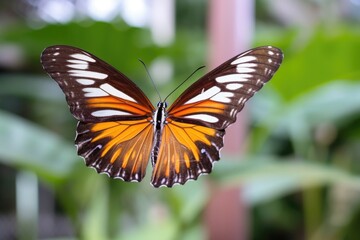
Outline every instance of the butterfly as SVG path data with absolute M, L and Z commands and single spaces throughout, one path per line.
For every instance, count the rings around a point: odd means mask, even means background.
M 153 167 L 151 183 L 154 187 L 166 186 L 171 187 L 175 184 L 184 184 L 190 179 L 195 180 L 202 174 L 207 174 L 212 171 L 213 163 L 220 159 L 219 152 L 223 145 L 223 138 L 227 127 L 236 121 L 236 115 L 243 108 L 245 103 L 270 80 L 279 67 L 284 56 L 280 49 L 270 46 L 265 46 L 252 49 L 233 57 L 199 79 L 183 92 L 168 109 L 166 101 L 160 101 L 155 108 L 139 87 L 123 74 L 99 58 L 79 48 L 62 45 L 55 45 L 47 48 L 42 52 L 41 61 L 43 68 L 58 84 L 64 93 L 72 115 L 78 120 L 75 143 L 77 147 L 78 155 L 84 158 L 86 165 L 95 169 L 99 173 L 105 173 L 112 178 L 117 178 L 127 181 L 139 182 L 144 178 L 149 159 Z

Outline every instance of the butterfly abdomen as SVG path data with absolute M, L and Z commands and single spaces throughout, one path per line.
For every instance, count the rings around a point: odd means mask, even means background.
M 153 167 L 156 163 L 156 162 L 160 146 L 162 133 L 166 119 L 166 109 L 167 105 L 166 102 L 159 102 L 157 106 L 157 108 L 154 114 L 153 120 L 154 128 L 154 137 L 152 150 L 151 155 L 151 160 Z

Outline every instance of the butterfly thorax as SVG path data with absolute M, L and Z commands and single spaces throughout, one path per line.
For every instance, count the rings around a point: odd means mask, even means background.
M 166 113 L 167 103 L 165 102 L 160 101 L 157 106 L 157 108 L 153 115 L 154 133 L 153 145 L 151 157 L 152 165 L 154 166 L 156 162 L 158 154 L 161 141 L 161 137 L 164 126 L 166 123 Z
M 166 113 L 167 103 L 165 102 L 159 102 L 157 106 L 157 108 L 155 112 L 154 113 L 153 119 L 154 123 L 154 130 L 155 132 L 160 130 L 163 129 L 165 122 L 166 117 Z

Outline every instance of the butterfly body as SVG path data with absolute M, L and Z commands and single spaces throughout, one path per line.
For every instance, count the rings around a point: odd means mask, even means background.
M 166 113 L 167 103 L 165 102 L 159 102 L 156 110 L 154 113 L 153 121 L 154 129 L 154 137 L 152 151 L 151 156 L 152 166 L 155 166 L 160 146 L 162 133 L 165 125 L 166 123 Z
M 42 54 L 41 61 L 44 69 L 59 85 L 65 95 L 71 112 L 78 121 L 77 132 L 75 143 L 77 147 L 78 154 L 84 158 L 86 165 L 94 168 L 98 173 L 105 173 L 113 178 L 119 178 L 125 181 L 141 181 L 145 175 L 147 165 L 150 158 L 153 168 L 151 182 L 154 187 L 166 186 L 171 187 L 175 184 L 184 184 L 190 179 L 195 180 L 202 174 L 210 173 L 214 162 L 220 159 L 219 152 L 223 145 L 223 139 L 226 128 L 236 120 L 236 115 L 243 107 L 246 101 L 262 88 L 265 83 L 269 81 L 280 65 L 283 57 L 281 50 L 270 46 L 261 47 L 249 50 L 230 59 L 202 77 L 182 93 L 168 109 L 166 102 L 159 101 L 156 109 L 146 96 L 131 80 L 108 64 L 86 51 L 71 46 L 57 45 L 46 48 Z

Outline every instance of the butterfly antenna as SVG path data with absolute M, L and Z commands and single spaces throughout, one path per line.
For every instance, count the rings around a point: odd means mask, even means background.
M 144 67 L 146 71 L 148 76 L 151 81 L 156 92 L 157 93 L 160 100 L 162 102 L 160 94 L 156 86 L 156 85 L 151 76 L 145 63 L 140 59 L 138 59 L 142 64 Z
M 193 76 L 196 72 L 205 67 L 206 66 L 201 66 L 199 67 L 188 76 L 185 80 L 172 91 L 168 94 L 164 100 L 164 102 L 166 101 L 168 97 L 181 87 L 185 82 Z

